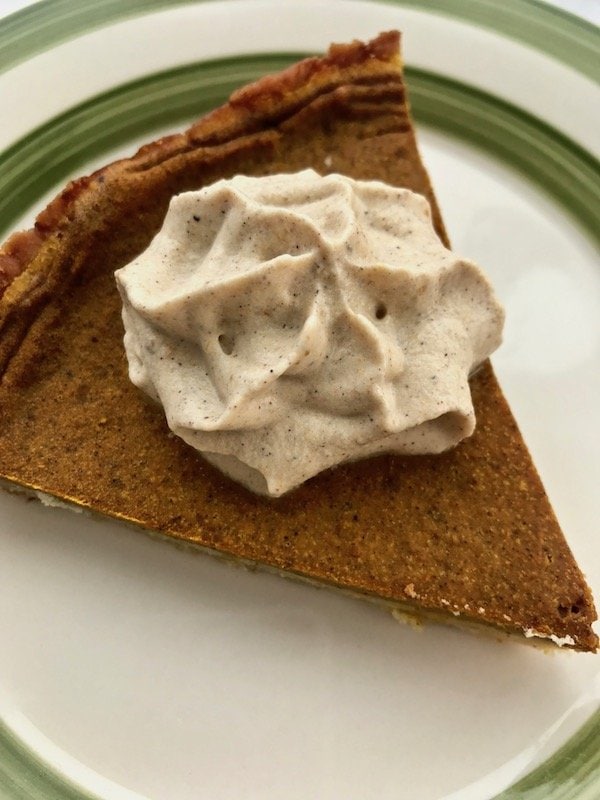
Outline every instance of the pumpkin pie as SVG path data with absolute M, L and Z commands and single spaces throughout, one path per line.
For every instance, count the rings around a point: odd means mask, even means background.
M 594 651 L 599 641 L 591 626 L 596 617 L 592 595 L 563 535 L 515 421 L 488 361 L 470 380 L 478 426 L 474 435 L 449 452 L 434 456 L 381 456 L 341 466 L 317 476 L 277 501 L 256 496 L 223 476 L 168 430 L 162 412 L 129 382 L 122 338 L 121 305 L 113 273 L 145 249 L 161 225 L 171 196 L 236 174 L 263 175 L 313 168 L 322 174 L 336 172 L 358 179 L 376 179 L 423 194 L 431 205 L 436 232 L 447 245 L 448 239 L 431 185 L 418 152 L 399 55 L 399 34 L 389 31 L 370 42 L 333 45 L 324 57 L 308 59 L 235 92 L 226 104 L 196 122 L 188 130 L 145 145 L 134 155 L 73 182 L 39 214 L 33 230 L 14 234 L 0 250 L 0 472 L 3 486 L 87 509 L 205 551 L 379 602 L 404 616 L 465 624 L 582 651 Z

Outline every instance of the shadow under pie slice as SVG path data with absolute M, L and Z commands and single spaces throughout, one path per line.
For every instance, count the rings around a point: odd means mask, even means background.
M 386 603 L 408 615 L 476 625 L 585 651 L 595 651 L 598 641 L 591 625 L 596 617 L 592 596 L 567 544 L 489 362 L 470 381 L 478 425 L 475 434 L 453 450 L 437 456 L 382 456 L 342 466 L 314 478 L 277 501 L 255 496 L 220 474 L 167 429 L 163 413 L 129 382 L 122 339 L 121 304 L 112 273 L 145 249 L 160 227 L 171 196 L 236 174 L 265 175 L 308 168 L 407 187 L 428 197 L 439 236 L 448 243 L 435 198 L 415 143 L 398 50 L 399 36 L 392 31 L 366 44 L 333 45 L 325 57 L 308 59 L 236 92 L 227 104 L 195 123 L 189 130 L 146 145 L 135 154 L 70 184 L 38 217 L 34 230 L 13 234 L 0 251 L 0 476 L 5 487 L 43 493 L 217 554 Z

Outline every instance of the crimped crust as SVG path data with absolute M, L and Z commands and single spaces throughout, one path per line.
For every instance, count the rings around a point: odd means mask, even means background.
M 163 138 L 143 146 L 132 158 L 124 159 L 102 168 L 90 175 L 71 182 L 38 216 L 33 229 L 14 233 L 0 248 L 0 297 L 13 280 L 30 264 L 46 239 L 60 228 L 83 193 L 88 192 L 99 182 L 121 170 L 144 170 L 187 151 L 229 141 L 240 135 L 246 136 L 281 121 L 307 102 L 315 99 L 318 95 L 348 83 L 355 85 L 398 81 L 399 53 L 399 34 L 393 31 L 384 33 L 369 43 L 355 41 L 349 44 L 332 45 L 326 57 L 306 59 L 276 75 L 269 75 L 233 93 L 227 104 L 206 115 L 184 132 Z
M 185 131 L 141 148 L 138 153 L 71 184 L 39 215 L 34 230 L 9 239 L 0 258 L 6 289 L 0 303 L 0 478 L 128 522 L 200 548 L 426 614 L 486 625 L 510 633 L 552 636 L 577 650 L 595 650 L 598 641 L 590 626 L 596 616 L 591 595 L 560 530 L 538 476 L 488 363 L 471 381 L 479 428 L 471 439 L 443 456 L 402 458 L 387 456 L 347 465 L 317 477 L 277 502 L 258 498 L 221 476 L 181 441 L 169 435 L 161 411 L 148 403 L 128 380 L 114 271 L 143 249 L 160 226 L 171 195 L 237 173 L 259 175 L 311 167 L 406 186 L 430 198 L 438 233 L 446 238 L 426 172 L 420 160 L 407 107 L 395 32 L 368 43 L 333 46 L 325 58 L 308 60 L 235 93 L 229 102 Z

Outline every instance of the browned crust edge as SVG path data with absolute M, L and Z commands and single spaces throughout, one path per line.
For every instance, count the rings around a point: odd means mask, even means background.
M 87 176 L 73 180 L 38 214 L 33 229 L 15 232 L 0 248 L 0 300 L 13 281 L 29 267 L 44 244 L 69 216 L 76 202 L 109 172 L 118 169 L 134 170 L 147 168 L 189 149 L 228 141 L 242 130 L 248 131 L 248 124 L 251 119 L 256 130 L 272 121 L 271 109 L 275 106 L 290 112 L 307 98 L 344 81 L 351 81 L 359 69 L 364 76 L 365 63 L 369 62 L 369 71 L 375 78 L 382 77 L 390 66 L 399 64 L 400 33 L 394 30 L 380 34 L 370 42 L 364 43 L 357 40 L 347 44 L 332 44 L 324 57 L 312 57 L 303 60 L 275 75 L 268 75 L 234 93 L 226 104 L 203 117 L 184 132 L 164 137 L 141 147 L 133 157 L 114 162 Z
M 594 641 L 576 639 L 572 645 L 569 641 L 558 645 L 549 633 L 535 631 L 527 635 L 522 627 L 473 617 L 459 611 L 449 609 L 445 612 L 437 609 L 427 607 L 415 600 L 388 598 L 312 578 L 300 572 L 280 568 L 263 562 L 252 560 L 185 539 L 175 538 L 158 530 L 143 526 L 125 517 L 113 515 L 109 517 L 135 531 L 141 531 L 150 538 L 196 555 L 205 555 L 234 566 L 277 576 L 318 589 L 334 590 L 354 599 L 368 602 L 390 612 L 398 622 L 418 627 L 428 624 L 451 626 L 468 633 L 494 639 L 499 643 L 509 640 L 550 653 L 558 651 L 596 652 Z M 85 505 L 74 498 L 67 498 L 49 494 L 33 486 L 13 483 L 0 477 L 0 489 L 29 501 L 40 501 L 45 505 L 104 519 L 108 516 L 104 513 L 99 514 L 90 506 Z M 50 503 L 52 497 L 56 502 Z

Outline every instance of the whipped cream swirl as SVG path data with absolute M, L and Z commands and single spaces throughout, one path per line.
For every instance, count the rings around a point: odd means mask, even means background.
M 279 496 L 333 465 L 383 452 L 414 454 L 443 452 L 474 432 L 475 420 L 467 376 L 500 344 L 504 314 L 483 271 L 444 247 L 433 229 L 429 204 L 422 196 L 378 182 L 356 181 L 337 174 L 321 177 L 311 169 L 296 173 L 257 178 L 239 176 L 172 199 L 163 227 L 145 252 L 115 274 L 123 302 L 124 339 L 131 380 L 164 407 L 169 428 L 224 472 L 257 493 Z

